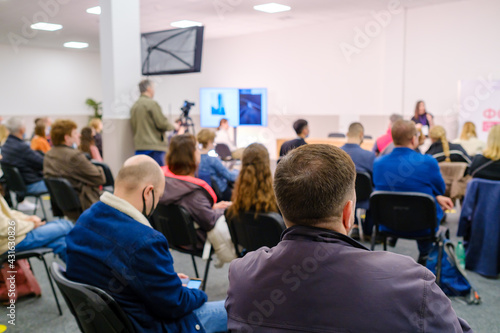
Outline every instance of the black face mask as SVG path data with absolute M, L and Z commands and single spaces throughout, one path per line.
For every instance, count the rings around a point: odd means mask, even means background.
M 154 190 L 153 188 L 152 193 L 153 201 L 152 206 L 150 211 L 148 215 L 146 212 L 146 201 L 144 195 L 146 189 L 145 187 L 142 193 L 143 207 L 142 214 L 149 220 L 150 218 L 153 214 L 155 209 L 154 205 L 155 199 Z

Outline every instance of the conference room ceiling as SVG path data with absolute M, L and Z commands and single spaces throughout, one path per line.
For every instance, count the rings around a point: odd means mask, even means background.
M 368 15 L 373 11 L 386 9 L 392 0 L 194 0 L 142 0 L 140 5 L 141 9 L 141 32 L 147 32 L 171 29 L 170 22 L 187 19 L 202 22 L 205 27 L 205 39 L 211 39 L 238 36 L 287 28 L 303 26 L 329 20 L 340 20 L 353 17 Z M 99 16 L 85 12 L 87 8 L 98 6 L 99 0 L 0 0 L 0 44 L 16 45 L 20 47 L 27 46 L 61 48 L 64 42 L 77 41 L 90 43 L 88 50 L 98 51 L 99 47 Z M 273 1 L 293 8 L 286 12 L 271 14 L 255 11 L 252 6 Z M 63 29 L 53 32 L 30 30 L 29 25 L 42 21 L 64 25 Z M 401 0 L 401 4 L 408 7 L 425 6 L 441 3 L 466 0 Z M 53 4 L 46 7 L 42 4 Z

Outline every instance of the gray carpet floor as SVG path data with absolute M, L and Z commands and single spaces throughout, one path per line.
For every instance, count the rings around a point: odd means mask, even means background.
M 0 323 L 7 326 L 7 333 L 17 332 L 22 333 L 29 332 L 44 333 L 65 332 L 70 333 L 79 332 L 77 325 L 58 290 L 57 290 L 63 311 L 63 315 L 59 316 L 54 298 L 42 263 L 35 259 L 31 259 L 33 270 L 41 286 L 42 296 L 38 298 L 27 298 L 19 300 L 16 306 L 16 326 L 7 325 L 6 310 L 4 306 L 0 306 Z M 500 280 L 486 278 L 468 270 L 468 277 L 478 290 L 482 299 L 482 305 L 468 305 L 459 300 L 452 299 L 453 306 L 458 315 L 468 321 L 475 332 L 494 333 L 500 333 Z M 210 269 L 206 288 L 209 300 L 221 300 L 225 299 L 228 286 L 228 264 L 219 270 L 212 265 Z M 194 272 L 190 257 L 187 255 L 172 251 L 175 263 L 174 265 L 177 272 L 182 272 L 194 277 Z M 394 249 L 389 247 L 389 251 L 417 258 L 418 252 L 415 241 L 400 239 Z M 450 229 L 452 241 L 457 242 L 456 234 L 458 219 L 458 213 L 449 215 L 447 224 Z M 203 271 L 205 263 L 201 259 L 197 259 L 199 270 Z M 47 255 L 46 259 L 50 263 L 55 260 L 52 255 Z M 375 250 L 382 250 L 380 244 Z

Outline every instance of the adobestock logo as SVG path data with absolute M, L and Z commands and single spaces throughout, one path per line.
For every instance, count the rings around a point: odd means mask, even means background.
M 365 23 L 364 28 L 356 27 L 354 29 L 354 35 L 352 43 L 343 42 L 339 44 L 339 46 L 347 62 L 351 63 L 353 56 L 359 54 L 364 49 L 368 47 L 374 39 L 378 37 L 387 26 L 391 23 L 393 15 L 397 15 L 402 13 L 401 2 L 398 0 L 394 0 L 389 2 L 386 10 L 376 11 L 372 11 L 370 15 L 373 19 Z

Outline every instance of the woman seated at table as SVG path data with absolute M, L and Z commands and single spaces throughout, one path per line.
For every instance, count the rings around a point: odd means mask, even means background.
M 224 215 L 224 210 L 231 205 L 231 202 L 223 201 L 216 204 L 217 198 L 212 188 L 204 181 L 194 177 L 200 160 L 200 153 L 196 147 L 196 140 L 192 134 L 183 134 L 172 137 L 166 159 L 166 166 L 162 167 L 165 177 L 165 190 L 159 202 L 164 205 L 174 204 L 184 207 L 199 227 L 198 231 L 199 241 L 198 248 L 202 249 L 207 237 L 213 247 L 218 260 L 215 265 L 220 267 L 226 262 L 231 262 L 236 256 Z
M 197 136 L 198 142 L 202 145 L 201 154 L 201 158 L 198 170 L 199 175 L 203 174 L 207 175 L 215 181 L 220 191 L 221 196 L 220 200 L 227 201 L 231 201 L 232 189 L 232 184 L 236 179 L 238 173 L 236 170 L 231 172 L 224 166 L 219 158 L 214 156 L 209 156 L 209 152 L 214 149 L 214 145 L 215 133 L 208 129 L 202 129 Z
M 273 180 L 271 170 L 268 150 L 261 144 L 255 143 L 250 145 L 244 150 L 242 158 L 242 167 L 235 184 L 232 197 L 233 204 L 228 208 L 228 217 L 238 216 L 241 213 L 251 211 L 257 213 L 278 212 L 276 200 L 273 188 Z
M 467 153 L 461 145 L 457 144 L 449 143 L 446 137 L 446 133 L 445 129 L 441 126 L 433 126 L 430 131 L 429 135 L 431 139 L 432 143 L 428 150 L 424 154 L 431 155 L 439 162 L 464 162 L 470 165 L 471 161 Z
M 473 178 L 480 178 L 492 180 L 500 180 L 500 125 L 494 125 L 490 130 L 488 135 L 487 146 L 482 155 L 476 155 L 473 160 L 471 165 L 469 171 Z

